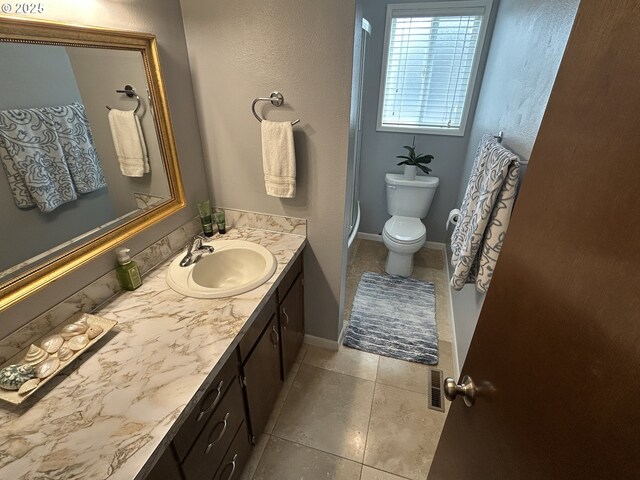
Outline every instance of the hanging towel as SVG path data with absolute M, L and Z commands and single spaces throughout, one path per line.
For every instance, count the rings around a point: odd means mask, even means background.
M 141 177 L 150 171 L 148 156 L 142 129 L 138 118 L 133 111 L 124 111 L 115 109 L 111 109 L 108 114 L 108 118 L 111 130 L 112 136 L 122 175 L 130 177 Z
M 465 283 L 475 283 L 477 291 L 486 293 L 504 240 L 515 198 L 519 176 L 519 158 L 496 141 L 492 135 L 484 135 L 477 150 L 472 171 L 460 211 L 460 217 L 452 235 L 452 263 L 454 270 L 450 285 L 456 290 L 461 290 Z
M 50 107 L 42 109 L 51 120 L 55 126 L 76 191 L 81 194 L 89 193 L 107 186 L 102 167 L 94 144 L 89 122 L 83 105 L 79 103 L 74 103 L 70 105 Z
M 294 198 L 296 193 L 296 164 L 292 126 L 290 122 L 276 122 L 265 120 L 261 122 L 262 145 L 263 165 L 266 191 L 268 195 L 283 198 Z
M 28 208 L 36 205 L 42 212 L 50 212 L 64 203 L 75 200 L 77 196 L 53 122 L 40 109 L 17 109 L 0 112 L 0 140 L 4 147 L 0 153 L 4 169 L 10 184 L 16 205 L 21 208 Z

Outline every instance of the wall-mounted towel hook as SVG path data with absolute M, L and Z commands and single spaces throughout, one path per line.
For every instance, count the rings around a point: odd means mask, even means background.
M 498 143 L 500 143 L 502 142 L 504 137 L 504 133 L 503 131 L 499 131 L 497 135 L 493 135 L 495 139 L 496 139 Z
M 126 94 L 125 95 L 130 98 L 134 98 L 135 97 L 137 101 L 137 105 L 133 112 L 135 114 L 137 114 L 141 106 L 141 100 L 135 89 L 132 85 L 127 84 L 123 89 L 116 90 L 116 93 Z M 109 111 L 112 108 L 107 105 L 105 106 Z
M 275 91 L 268 97 L 259 97 L 254 99 L 251 106 L 252 113 L 259 122 L 262 122 L 263 118 L 262 118 L 256 113 L 255 106 L 257 102 L 264 101 L 269 101 L 273 106 L 278 107 L 282 106 L 284 102 L 284 96 L 279 92 Z M 290 124 L 295 125 L 300 122 L 300 119 L 297 119 L 293 121 Z

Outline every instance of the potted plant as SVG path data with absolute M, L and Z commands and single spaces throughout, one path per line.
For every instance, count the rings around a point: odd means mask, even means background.
M 431 155 L 427 154 L 416 154 L 415 149 L 415 135 L 413 138 L 412 146 L 403 146 L 403 148 L 407 150 L 408 154 L 406 155 L 398 155 L 396 158 L 404 159 L 396 165 L 404 165 L 404 179 L 413 180 L 415 179 L 418 167 L 423 172 L 428 175 L 432 170 L 425 165 L 429 164 L 435 158 Z

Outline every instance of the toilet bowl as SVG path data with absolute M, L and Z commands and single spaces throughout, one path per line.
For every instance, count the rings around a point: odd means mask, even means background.
M 385 224 L 382 234 L 383 242 L 389 251 L 385 268 L 386 272 L 393 275 L 410 276 L 413 270 L 413 255 L 424 246 L 426 239 L 426 228 L 421 221 L 427 214 L 439 182 L 438 177 L 424 176 L 415 177 L 415 180 L 407 180 L 402 175 L 386 174 L 385 179 L 387 186 L 387 205 L 388 211 L 392 216 Z

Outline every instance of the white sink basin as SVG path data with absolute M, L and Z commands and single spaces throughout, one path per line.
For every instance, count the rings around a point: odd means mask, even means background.
M 205 253 L 192 265 L 185 267 L 179 266 L 184 254 L 179 255 L 170 265 L 166 277 L 167 284 L 174 290 L 186 296 L 198 298 L 222 298 L 241 294 L 249 291 L 263 284 L 272 276 L 276 269 L 277 262 L 273 254 L 265 248 L 255 243 L 242 240 L 215 240 L 203 243 L 214 247 L 214 253 Z

